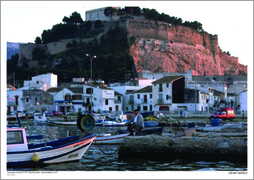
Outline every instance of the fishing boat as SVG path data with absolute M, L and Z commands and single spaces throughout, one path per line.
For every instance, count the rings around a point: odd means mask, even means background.
M 213 132 L 217 132 L 229 129 L 237 129 L 242 127 L 241 121 L 239 124 L 225 124 L 218 126 L 212 126 L 209 124 L 204 125 L 206 126 L 196 126 L 196 130 L 198 131 Z
M 16 121 L 16 114 L 7 114 L 7 121 Z M 23 113 L 21 114 L 20 112 L 18 115 L 19 119 L 25 119 L 26 115 Z
M 104 120 L 102 123 L 103 126 L 105 127 L 109 127 L 114 126 L 115 127 L 126 126 L 126 122 L 120 122 L 113 120 Z
M 39 165 L 43 165 L 55 163 L 59 163 L 73 161 L 79 161 L 83 155 L 85 153 L 96 137 L 96 134 L 88 134 L 82 135 L 80 139 L 79 136 L 72 136 L 48 142 L 36 144 L 28 144 L 25 127 L 21 126 L 20 120 L 17 115 L 17 119 L 20 125 L 16 126 L 7 126 L 7 167 L 26 166 L 30 166 L 34 167 Z M 88 120 L 82 117 L 80 122 L 83 123 Z M 94 124 L 91 121 L 90 124 Z
M 77 120 L 69 120 L 55 119 L 47 119 L 47 123 L 50 125 L 76 125 L 77 124 Z
M 93 144 L 118 144 L 122 143 L 122 142 L 124 138 L 124 137 L 129 135 L 129 131 L 125 132 L 121 134 L 97 134 Z
M 45 116 L 45 113 L 41 114 L 43 113 L 38 113 L 40 114 L 35 114 L 34 117 L 34 123 L 43 123 L 43 124 L 47 123 L 47 119 L 51 119 L 50 118 Z
M 119 144 L 123 143 L 123 141 L 124 137 L 128 136 L 130 132 L 126 130 L 119 129 L 115 134 L 97 134 L 95 140 L 94 139 L 94 144 L 111 144 L 111 145 L 115 144 Z M 141 135 L 158 134 L 156 135 L 162 134 L 163 128 L 164 127 L 160 127 L 158 128 L 144 129 L 138 134 L 136 135 L 143 136 Z M 134 134 L 136 134 L 135 131 L 134 129 Z
M 158 122 L 150 121 L 144 121 L 144 126 L 147 127 L 153 127 L 158 126 Z

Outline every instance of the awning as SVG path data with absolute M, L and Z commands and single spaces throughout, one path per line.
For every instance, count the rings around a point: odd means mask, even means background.
M 66 100 L 62 101 L 64 100 L 60 101 L 54 101 L 54 103 L 68 103 L 70 101 Z

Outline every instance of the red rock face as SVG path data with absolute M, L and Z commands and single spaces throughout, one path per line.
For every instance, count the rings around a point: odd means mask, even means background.
M 137 71 L 142 73 L 142 70 L 148 70 L 151 72 L 160 72 L 167 71 L 171 73 L 179 72 L 180 73 L 186 73 L 187 70 L 196 70 L 196 75 L 224 75 L 225 72 L 228 75 L 232 75 L 247 74 L 247 66 L 240 65 L 237 57 L 232 57 L 220 51 L 218 47 L 218 39 L 217 35 L 211 35 L 206 32 L 200 32 L 186 27 L 176 26 L 170 26 L 162 22 L 149 21 L 145 20 L 131 20 L 129 23 L 129 33 L 130 37 L 136 37 L 136 42 L 131 46 L 130 51 L 131 55 L 133 56 Z

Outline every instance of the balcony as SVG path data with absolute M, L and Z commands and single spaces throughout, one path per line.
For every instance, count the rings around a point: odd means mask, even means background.
M 134 100 L 130 100 L 129 99 L 128 104 L 134 104 Z
M 114 103 L 121 103 L 121 100 L 114 100 Z
M 142 98 L 141 101 L 142 104 L 148 104 L 148 99 L 146 99 Z
M 164 104 L 164 99 L 157 99 L 157 104 Z

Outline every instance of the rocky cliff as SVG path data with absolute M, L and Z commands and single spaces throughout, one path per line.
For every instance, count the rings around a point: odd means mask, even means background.
M 138 72 L 142 72 L 142 70 L 148 70 L 151 72 L 163 72 L 163 71 L 183 73 L 190 69 L 195 70 L 197 75 L 232 75 L 247 74 L 247 66 L 239 64 L 237 57 L 232 57 L 220 51 L 218 45 L 218 39 L 217 35 L 212 35 L 205 32 L 200 32 L 187 27 L 179 26 L 174 26 L 161 22 L 142 20 L 129 20 L 129 36 L 137 37 L 135 44 L 132 45 L 130 51 L 133 56 L 136 67 Z

